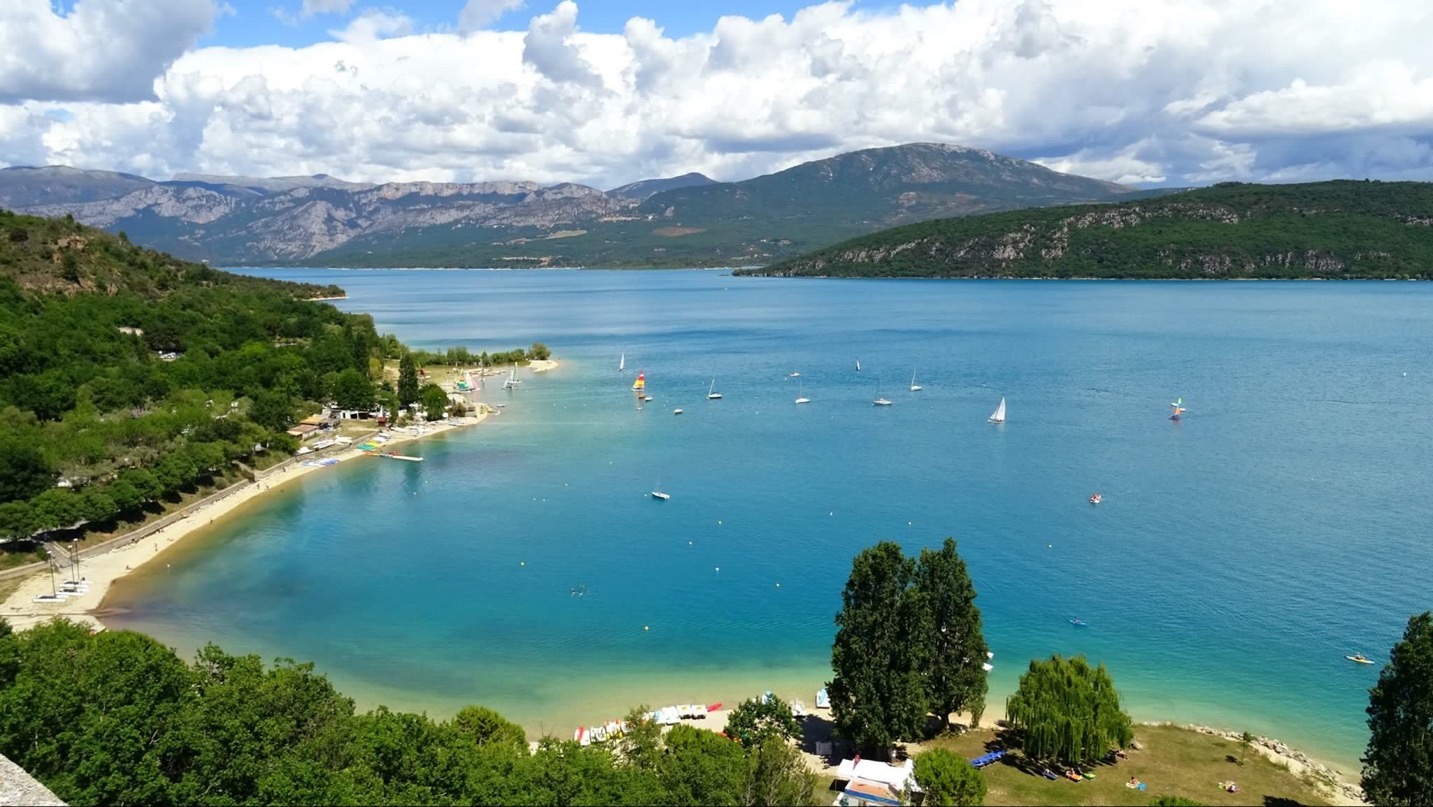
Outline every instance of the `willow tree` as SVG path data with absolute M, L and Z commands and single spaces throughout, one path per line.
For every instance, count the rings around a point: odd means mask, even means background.
M 1393 646 L 1389 661 L 1380 674 L 1378 683 L 1371 691 L 1367 709 L 1370 738 L 1363 760 L 1362 785 L 1366 796 L 1374 805 L 1433 805 L 1433 613 L 1425 612 L 1410 619 L 1402 640 Z
M 1045 661 L 1032 660 L 1015 693 L 1007 701 L 1007 721 L 1020 732 L 1023 750 L 1028 757 L 1074 766 L 1085 765 L 1101 759 L 1115 747 L 1125 748 L 1133 738 L 1131 719 L 1121 708 L 1117 690 L 1103 664 L 1092 669 L 1083 656 L 1068 659 L 1058 654 Z
M 958 555 L 954 539 L 947 537 L 939 550 L 923 549 L 915 566 L 914 595 L 920 600 L 919 609 L 922 613 L 921 640 L 925 648 L 925 683 L 928 701 L 944 724 L 952 713 L 970 711 L 973 725 L 978 725 L 985 706 L 988 678 L 984 665 L 988 649 L 983 637 L 980 609 L 975 604 L 976 592 L 964 562 Z

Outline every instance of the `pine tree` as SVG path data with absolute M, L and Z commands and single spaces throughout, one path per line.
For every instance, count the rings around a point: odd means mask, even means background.
M 980 609 L 975 605 L 976 592 L 964 562 L 958 555 L 955 541 L 948 537 L 940 550 L 922 550 L 915 569 L 915 591 L 921 602 L 923 640 L 926 645 L 926 690 L 929 702 L 943 722 L 948 721 L 950 714 L 968 710 L 977 726 L 984 709 L 989 678 L 983 666 L 987 657 L 987 646 L 983 637 Z
M 1362 785 L 1367 799 L 1380 807 L 1433 804 L 1433 613 L 1425 612 L 1410 618 L 1402 640 L 1392 647 L 1389 663 L 1381 671 L 1378 683 L 1371 691 L 1367 712 L 1371 735 L 1363 760 Z

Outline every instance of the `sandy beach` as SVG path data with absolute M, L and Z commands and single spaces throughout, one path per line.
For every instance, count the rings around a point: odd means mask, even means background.
M 184 517 L 148 535 L 91 557 L 82 557 L 77 572 L 89 586 L 83 592 L 66 597 L 63 602 L 35 602 L 36 596 L 52 594 L 52 578 L 49 572 L 38 572 L 24 580 L 0 606 L 0 614 L 17 630 L 23 630 L 61 615 L 100 631 L 105 627 L 96 615 L 114 581 L 147 564 L 162 562 L 166 550 L 188 536 L 211 525 L 255 498 L 280 489 L 309 474 L 324 471 L 330 466 L 304 464 L 304 457 L 297 457 L 284 465 L 263 473 L 253 483 L 246 483 L 226 495 L 212 497 L 199 503 Z M 481 411 L 475 416 L 449 419 L 445 422 L 406 427 L 388 432 L 391 436 L 384 444 L 384 449 L 482 422 L 488 415 Z M 356 448 L 348 448 L 338 453 L 321 455 L 323 459 L 337 459 L 339 463 L 377 458 Z M 52 576 L 55 587 L 72 576 L 68 567 Z M 548 361 L 534 371 L 546 371 L 557 363 Z

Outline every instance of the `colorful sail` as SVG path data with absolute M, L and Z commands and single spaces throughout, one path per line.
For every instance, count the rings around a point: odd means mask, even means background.
M 631 389 L 639 392 L 645 390 L 645 376 L 644 371 L 639 371 L 639 374 L 633 384 Z
M 1181 415 L 1187 411 L 1186 409 L 1182 407 L 1182 397 L 1176 399 L 1176 402 L 1171 403 L 1173 411 L 1170 417 L 1171 420 L 1181 420 Z

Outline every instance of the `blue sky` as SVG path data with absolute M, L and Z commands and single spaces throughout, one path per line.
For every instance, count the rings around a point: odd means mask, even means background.
M 301 19 L 301 0 L 226 0 L 233 13 L 219 17 L 213 33 L 200 39 L 199 45 L 242 47 L 262 45 L 303 46 L 332 39 L 330 32 L 369 8 L 395 10 L 413 19 L 417 31 L 453 30 L 467 0 L 401 0 L 369 3 L 356 0 L 346 12 L 317 14 Z M 798 0 L 724 0 L 718 3 L 659 0 L 580 0 L 580 28 L 589 33 L 620 33 L 631 17 L 644 17 L 655 21 L 669 37 L 678 38 L 701 32 L 710 32 L 719 17 L 733 15 L 759 19 L 775 13 L 789 20 L 798 10 L 815 3 Z M 531 16 L 551 11 L 557 0 L 529 0 L 523 7 L 507 11 L 488 28 L 498 30 L 525 30 Z M 898 8 L 899 2 L 853 2 L 853 11 L 877 11 Z M 918 1 L 906 4 L 918 7 L 932 4 Z

